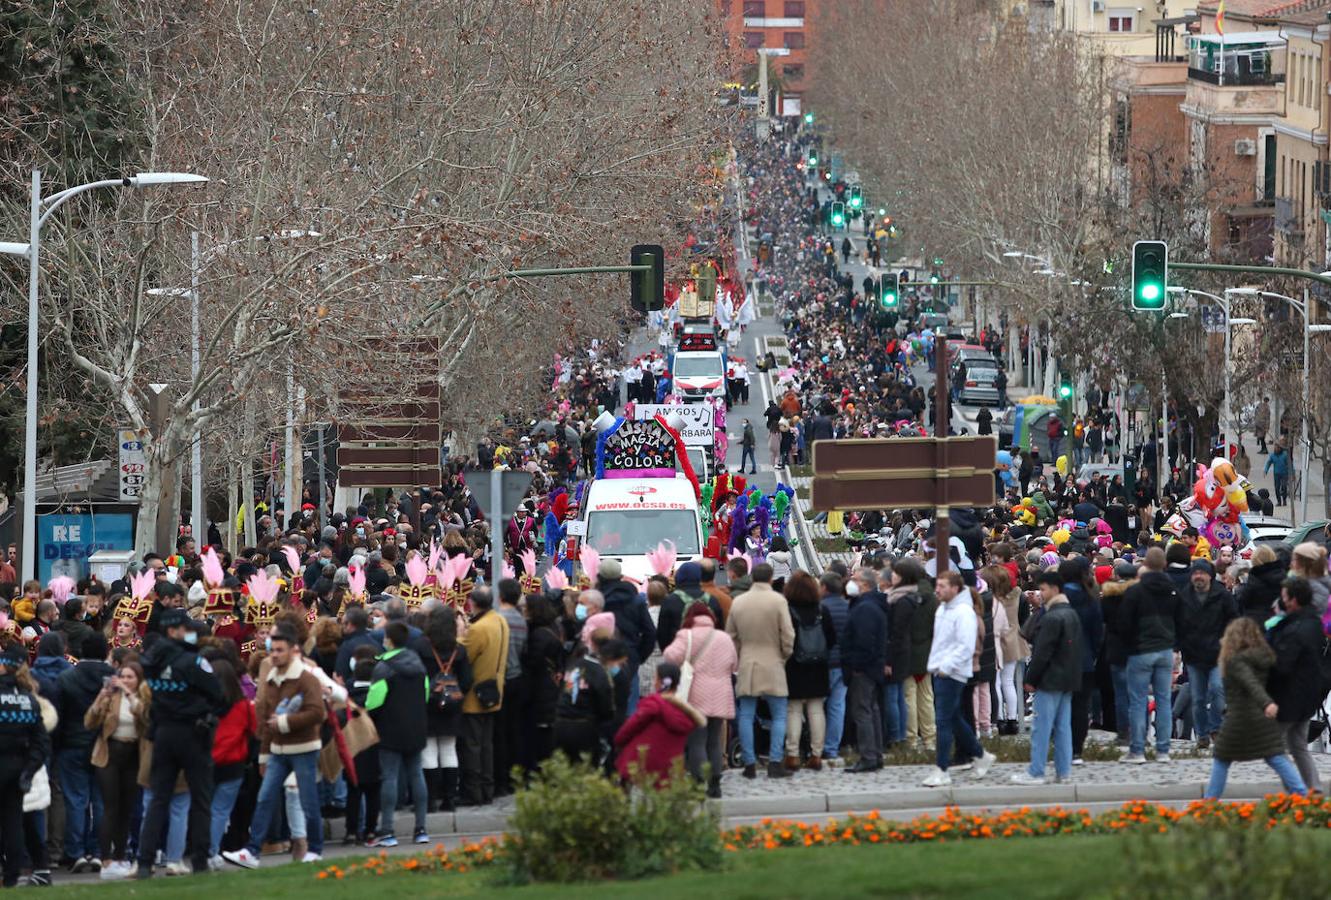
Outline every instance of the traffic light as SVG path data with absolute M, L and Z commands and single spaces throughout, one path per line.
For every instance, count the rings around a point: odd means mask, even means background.
M 1160 311 L 1166 307 L 1168 282 L 1168 247 L 1164 241 L 1136 241 L 1133 246 L 1132 279 L 1132 306 L 1133 310 Z
M 862 208 L 863 202 L 862 190 L 860 186 L 854 186 L 850 188 L 850 205 L 852 209 L 858 210 Z
M 807 125 L 812 125 L 815 120 L 815 115 L 811 112 L 806 112 L 804 115 L 804 123 Z
M 929 281 L 931 285 L 937 285 L 940 281 L 940 277 L 939 273 L 935 271 L 930 274 Z
M 807 167 L 810 169 L 816 169 L 819 163 L 819 159 L 816 151 L 810 150 L 807 159 Z
M 889 272 L 881 276 L 879 282 L 879 292 L 880 306 L 887 311 L 897 308 L 899 301 L 899 273 Z
M 630 272 L 631 307 L 638 312 L 649 312 L 662 308 L 664 293 L 664 251 L 660 245 L 636 245 L 631 248 L 630 266 L 647 265 L 652 267 L 648 270 Z
M 886 216 L 886 209 L 881 207 L 877 210 L 877 214 L 880 219 Z
M 836 202 L 832 204 L 831 213 L 831 224 L 833 228 L 839 229 L 845 226 L 846 222 L 845 204 L 841 202 Z
M 1061 375 L 1058 390 L 1058 399 L 1061 401 L 1068 401 L 1072 399 L 1074 392 L 1072 380 L 1068 375 Z

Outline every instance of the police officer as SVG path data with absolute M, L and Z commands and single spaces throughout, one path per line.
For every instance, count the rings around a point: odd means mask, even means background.
M 26 668 L 27 654 L 21 645 L 14 644 L 0 652 L 0 840 L 4 855 L 3 886 L 7 888 L 17 885 L 24 849 L 23 822 L 23 798 L 31 786 L 33 777 L 46 762 L 51 752 L 50 738 L 43 724 L 41 712 L 31 678 L 24 673 L 24 680 L 20 684 L 19 671 Z
M 197 632 L 184 610 L 170 608 L 162 611 L 160 624 L 163 634 L 148 648 L 143 665 L 152 693 L 150 736 L 154 745 L 149 783 L 153 798 L 144 816 L 139 852 L 138 879 L 149 878 L 178 775 L 183 770 L 190 794 L 189 828 L 190 852 L 195 874 L 207 871 L 211 823 L 210 816 L 213 791 L 212 736 L 224 695 L 209 662 L 196 652 Z

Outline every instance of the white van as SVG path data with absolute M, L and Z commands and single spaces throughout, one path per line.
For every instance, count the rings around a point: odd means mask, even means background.
M 672 365 L 672 392 L 686 402 L 698 402 L 710 397 L 725 397 L 725 386 L 726 364 L 723 354 L 717 351 L 680 351 L 675 353 Z
M 614 558 L 621 562 L 625 576 L 643 584 L 653 572 L 645 555 L 667 540 L 675 545 L 679 563 L 701 560 L 704 546 L 699 505 L 691 482 L 681 474 L 673 478 L 601 478 L 592 483 L 583 504 L 583 544 L 596 550 L 602 558 Z

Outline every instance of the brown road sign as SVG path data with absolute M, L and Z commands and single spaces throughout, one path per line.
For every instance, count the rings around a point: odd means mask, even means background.
M 812 507 L 816 510 L 849 510 L 992 505 L 994 501 L 994 473 L 998 440 L 992 436 L 941 438 L 856 439 L 814 442 L 813 459 Z M 945 445 L 947 468 L 939 470 L 940 443 Z
M 438 466 L 434 467 L 378 469 L 369 470 L 359 469 L 342 469 L 338 475 L 338 485 L 346 487 L 383 487 L 408 488 L 424 485 L 433 487 L 440 483 L 440 470 Z
M 343 442 L 419 442 L 438 443 L 440 434 L 438 422 L 395 423 L 389 424 L 377 422 L 360 422 L 342 425 L 339 438 Z

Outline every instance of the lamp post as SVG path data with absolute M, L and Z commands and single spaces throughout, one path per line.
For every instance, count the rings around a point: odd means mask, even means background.
M 27 370 L 24 457 L 24 490 L 21 557 L 21 582 L 33 579 L 36 573 L 36 501 L 38 362 L 40 229 L 63 203 L 83 193 L 106 187 L 141 187 L 208 182 L 207 177 L 189 173 L 163 172 L 148 172 L 120 178 L 104 179 L 65 189 L 45 198 L 41 197 L 41 171 L 35 168 L 31 174 L 29 238 L 26 243 L 0 242 L 0 253 L 26 257 L 29 262 Z
M 1225 315 L 1224 338 L 1224 385 L 1221 416 L 1221 425 L 1223 445 L 1222 455 L 1228 461 L 1232 442 L 1231 360 L 1232 338 L 1231 326 L 1256 324 L 1256 319 L 1231 316 L 1228 294 L 1233 293 L 1235 289 L 1225 289 L 1225 296 L 1217 295 L 1209 292 L 1177 286 L 1168 286 L 1167 293 L 1203 296 L 1217 302 Z M 1171 317 L 1181 317 L 1180 314 L 1171 314 Z
M 233 247 L 254 241 L 264 242 L 322 236 L 319 232 L 299 229 L 281 229 L 269 235 L 238 239 L 217 244 L 204 250 L 200 250 L 200 233 L 196 230 L 191 230 L 191 286 L 187 288 L 150 288 L 146 293 L 156 296 L 189 296 L 191 304 L 191 379 L 197 383 L 201 364 L 200 283 L 203 265 Z M 201 548 L 207 539 L 202 472 L 202 436 L 196 420 L 191 441 L 191 524 L 197 547 Z M 294 428 L 291 415 L 291 399 L 289 395 L 287 430 L 288 473 L 290 469 L 291 435 Z M 200 401 L 196 394 L 191 409 L 197 413 Z
M 1301 442 L 1303 446 L 1303 457 L 1300 469 L 1301 509 L 1300 522 L 1307 520 L 1308 508 L 1308 481 L 1311 444 L 1308 426 L 1308 412 L 1310 401 L 1310 334 L 1331 332 L 1331 325 L 1311 323 L 1309 300 L 1306 289 L 1301 300 L 1282 294 L 1246 287 L 1227 289 L 1226 293 L 1280 299 L 1299 312 L 1303 319 L 1303 354 L 1304 360 L 1303 373 L 1301 423 Z

